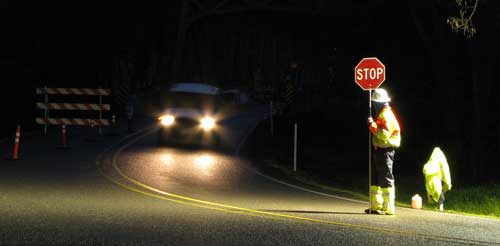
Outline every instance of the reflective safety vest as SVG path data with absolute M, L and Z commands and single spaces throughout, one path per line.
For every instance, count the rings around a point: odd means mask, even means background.
M 448 162 L 444 154 L 439 147 L 435 147 L 428 161 L 423 168 L 423 173 L 425 177 L 426 183 L 427 196 L 435 202 L 437 202 L 439 198 L 443 191 L 450 190 L 452 186 L 451 179 Z
M 383 148 L 392 147 L 396 148 L 400 146 L 401 139 L 400 130 L 400 126 L 392 110 L 389 106 L 384 106 L 373 123 L 369 125 L 369 129 L 373 135 L 372 144 L 377 147 Z

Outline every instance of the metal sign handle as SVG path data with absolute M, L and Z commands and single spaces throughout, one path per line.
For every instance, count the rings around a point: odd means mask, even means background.
M 372 135 L 370 129 L 368 132 L 368 144 L 369 162 L 368 160 L 369 166 L 369 173 L 368 177 L 369 181 L 368 191 L 369 191 L 368 195 L 369 199 L 369 212 L 371 215 L 372 201 L 370 192 L 371 190 L 370 189 L 372 181 L 371 178 L 371 170 L 372 160 L 371 145 L 372 139 L 371 141 Z M 371 89 L 369 89 L 369 115 L 371 118 L 372 114 L 372 96 Z

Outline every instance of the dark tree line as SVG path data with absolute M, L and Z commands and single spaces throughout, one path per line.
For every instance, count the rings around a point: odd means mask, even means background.
M 413 22 L 426 49 L 433 81 L 427 85 L 429 92 L 429 113 L 428 118 L 435 119 L 433 123 L 434 129 L 433 133 L 450 151 L 451 157 L 456 166 L 455 171 L 463 183 L 486 183 L 498 180 L 499 162 L 497 154 L 500 149 L 500 118 L 496 108 L 500 103 L 499 99 L 495 92 L 499 89 L 496 75 L 496 68 L 499 64 L 499 38 L 498 34 L 500 30 L 499 16 L 500 8 L 491 1 L 480 1 L 473 20 L 476 25 L 476 35 L 469 37 L 459 32 L 454 34 L 445 23 L 447 17 L 456 13 L 452 2 L 441 1 L 431 2 L 419 2 L 409 1 L 409 7 Z

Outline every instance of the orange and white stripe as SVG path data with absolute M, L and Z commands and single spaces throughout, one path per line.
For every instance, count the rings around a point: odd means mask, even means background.
M 37 102 L 36 104 L 37 108 L 41 109 L 60 110 L 84 110 L 109 111 L 110 109 L 110 105 L 108 104 L 92 104 L 70 103 L 52 103 L 44 104 L 46 103 Z
M 36 93 L 39 94 L 49 94 L 70 95 L 110 95 L 110 90 L 108 89 L 103 89 L 97 88 L 99 89 L 87 88 L 36 88 Z
M 41 118 L 36 118 L 36 122 L 37 124 L 46 125 L 71 125 L 88 126 L 92 125 L 96 126 L 103 125 L 110 125 L 110 124 L 109 120 L 105 119 L 93 119 L 71 118 L 47 118 L 49 119 Z

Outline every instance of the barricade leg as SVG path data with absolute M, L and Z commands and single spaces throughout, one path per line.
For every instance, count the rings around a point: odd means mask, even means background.
M 116 116 L 114 114 L 112 115 L 111 126 L 109 126 L 108 130 L 109 130 L 107 134 L 105 135 L 110 136 L 117 136 L 121 134 L 118 133 L 116 121 Z
M 90 131 L 88 135 L 85 139 L 86 141 L 91 142 L 99 142 L 103 141 L 103 139 L 101 135 L 100 136 L 99 131 L 94 129 L 95 123 L 91 121 L 89 122 L 90 130 Z
M 61 145 L 56 148 L 58 149 L 71 149 L 71 148 L 67 143 L 67 134 L 66 127 L 63 123 L 63 125 L 61 125 Z

